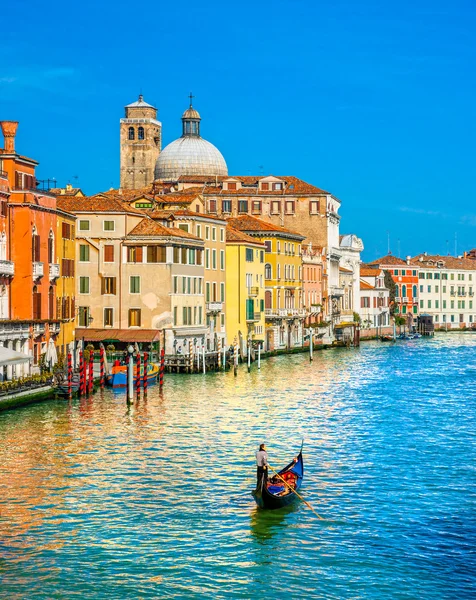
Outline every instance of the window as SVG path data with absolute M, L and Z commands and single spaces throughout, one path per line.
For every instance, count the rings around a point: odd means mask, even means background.
M 136 207 L 134 208 L 153 208 L 153 204 L 150 202 L 136 202 L 134 206 Z
M 234 190 L 238 189 L 236 187 L 236 182 L 228 182 L 227 186 L 228 188 L 228 190 Z
M 281 279 L 281 266 L 279 263 L 277 266 L 277 278 L 278 280 Z
M 127 262 L 130 263 L 142 263 L 143 259 L 143 247 L 141 246 L 128 246 L 127 249 Z
M 420 286 L 420 291 L 422 294 L 423 291 L 423 287 L 425 286 L 421 285 Z
M 419 279 L 425 279 L 425 273 L 421 272 L 419 274 Z
M 285 214 L 286 214 L 290 215 L 295 213 L 295 202 L 293 201 L 286 201 L 285 204 Z
M 272 279 L 272 267 L 269 263 L 265 265 L 265 279 L 269 280 Z
M 140 276 L 130 276 L 130 293 L 133 294 L 139 294 L 140 292 Z
M 260 257 L 260 263 L 264 263 L 264 251 L 262 250 L 259 251 Z
M 207 248 L 205 251 L 205 268 L 208 269 L 210 268 L 210 250 Z
M 104 327 L 112 327 L 113 325 L 113 308 L 105 308 L 104 311 L 104 317 L 103 319 Z
M 252 213 L 255 214 L 261 214 L 262 209 L 261 208 L 261 201 L 252 201 Z
M 220 269 L 223 270 L 225 269 L 225 252 L 226 251 L 222 250 L 220 252 Z
M 431 285 L 428 285 L 427 288 L 427 292 L 430 293 L 431 293 Z
M 412 271 L 412 276 L 415 277 L 416 277 L 417 273 L 417 271 L 415 270 Z
M 133 127 L 129 127 L 128 134 L 128 139 L 130 140 L 134 140 L 135 138 L 135 132 Z
M 414 285 L 412 287 L 412 294 L 413 298 L 416 298 L 417 294 L 417 287 L 418 286 Z
M 116 277 L 104 277 L 102 280 L 102 294 L 105 295 L 115 295 L 116 293 Z
M 192 323 L 192 311 L 191 307 L 183 307 L 183 325 L 191 325 Z
M 272 201 L 271 204 L 271 214 L 274 215 L 280 214 L 281 210 L 281 202 L 279 201 Z
M 394 270 L 394 275 L 397 276 L 398 276 L 398 270 Z
M 217 253 L 216 249 L 213 249 L 212 252 L 212 269 L 216 270 L 217 266 Z
M 428 308 L 430 309 L 432 306 L 432 301 L 430 300 L 428 300 Z
M 447 307 L 447 301 L 445 300 L 443 300 L 443 309 L 446 309 Z
M 136 308 L 132 308 L 134 309 L 129 309 L 128 318 L 128 323 L 129 327 L 140 327 L 141 325 L 141 310 Z
M 370 308 L 370 297 L 361 297 L 361 308 Z
M 89 231 L 90 229 L 90 221 L 88 220 L 80 220 L 79 223 L 79 230 L 82 231 Z
M 231 213 L 232 211 L 232 204 L 230 200 L 223 200 L 222 203 L 222 212 L 225 213 Z
M 89 322 L 90 311 L 89 307 L 85 306 L 80 306 L 78 309 L 78 318 L 79 326 L 82 327 L 88 327 L 90 323 Z
M 208 240 L 210 239 L 210 228 L 211 227 L 207 226 L 205 228 L 205 239 Z
M 254 258 L 253 259 L 254 255 L 253 250 L 252 248 L 246 248 L 246 252 L 245 254 L 247 263 L 248 262 L 253 262 Z
M 277 254 L 280 254 L 281 252 L 281 248 L 280 241 L 277 241 Z
M 225 242 L 225 230 L 224 228 L 220 228 L 220 242 Z
M 267 183 L 262 182 L 264 183 L 261 183 L 261 189 L 264 191 L 268 191 L 269 189 L 269 183 L 265 182 Z
M 438 309 L 439 307 L 439 300 L 435 300 L 435 308 Z
M 39 262 L 40 260 L 40 236 L 35 233 L 34 233 L 32 237 L 32 261 L 35 262 Z
M 48 262 L 50 263 L 54 263 L 54 237 L 51 232 L 48 239 Z
M 147 246 L 147 263 L 166 263 L 166 248 L 163 246 Z
M 177 324 L 178 326 L 178 308 L 176 305 L 173 310 L 173 315 L 174 315 L 173 319 L 175 327 Z
M 222 303 L 225 302 L 225 284 L 222 282 L 220 285 L 220 300 Z
M 73 239 L 72 236 L 72 227 L 71 225 L 64 222 L 62 224 L 62 238 L 65 239 Z
M 273 190 L 275 191 L 279 191 L 283 190 L 283 184 L 281 183 L 273 183 Z
M 138 126 L 138 140 L 144 140 L 144 129 L 141 125 L 139 128 Z
M 110 220 L 107 220 L 103 222 L 103 230 L 106 231 L 114 231 L 115 229 L 115 222 Z
M 189 225 L 184 223 L 182 223 L 178 225 L 178 228 L 186 232 L 189 232 Z
M 432 273 L 427 273 L 426 275 L 426 279 L 432 279 Z
M 247 213 L 248 211 L 248 201 L 246 200 L 240 200 L 238 203 L 238 212 L 241 213 Z
M 216 241 L 216 227 L 212 227 L 212 241 Z
M 80 262 L 89 262 L 90 260 L 90 249 L 89 245 L 80 244 L 80 248 L 79 259 Z
M 208 282 L 206 282 L 206 294 L 205 298 L 206 302 L 209 302 L 210 300 L 210 283 Z
M 89 294 L 90 292 L 89 277 L 85 276 L 83 276 L 79 278 L 79 292 L 82 294 Z
M 114 262 L 114 246 L 112 245 L 105 245 L 104 248 L 104 262 Z
M 217 212 L 217 201 L 213 199 L 209 201 L 209 212 L 214 214 L 215 213 Z
M 271 240 L 267 240 L 263 243 L 265 244 L 265 248 L 266 252 L 270 253 L 272 250 L 272 244 Z
M 407 297 L 407 290 L 406 285 L 402 285 L 402 296 L 403 298 Z
M 319 201 L 310 201 L 309 204 L 309 210 L 310 214 L 319 214 Z

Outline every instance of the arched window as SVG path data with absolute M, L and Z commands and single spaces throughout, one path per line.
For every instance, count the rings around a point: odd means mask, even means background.
M 54 249 L 54 235 L 52 230 L 50 230 L 50 232 L 48 240 L 48 261 L 50 264 L 55 262 L 54 259 L 55 254 Z
M 413 285 L 412 292 L 413 299 L 415 299 L 417 296 L 417 286 L 415 285 Z
M 402 296 L 403 298 L 407 297 L 407 290 L 406 285 L 402 285 Z
M 128 135 L 128 139 L 130 140 L 134 140 L 135 138 L 135 132 L 133 127 L 129 127 Z
M 144 129 L 141 125 L 139 128 L 138 126 L 138 138 L 139 140 L 143 140 L 144 138 Z
M 37 286 L 34 286 L 33 289 L 33 319 L 41 319 L 41 293 L 38 292 L 38 290 Z
M 266 264 L 265 267 L 265 279 L 269 280 L 272 279 L 272 268 L 270 264 Z
M 37 233 L 36 227 L 33 227 L 32 238 L 32 262 L 40 262 L 40 237 Z
M 395 287 L 395 296 L 398 297 L 399 297 L 399 287 L 397 284 Z
M 272 292 L 270 291 L 266 291 L 265 294 L 265 308 L 267 309 L 271 309 L 272 307 Z

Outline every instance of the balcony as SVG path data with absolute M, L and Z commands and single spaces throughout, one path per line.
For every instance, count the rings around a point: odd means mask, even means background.
M 60 331 L 60 322 L 58 321 L 50 321 L 49 324 L 49 328 L 50 334 L 58 334 Z
M 331 297 L 342 297 L 344 294 L 344 289 L 340 287 L 334 286 L 330 286 L 329 289 L 329 293 Z
M 462 291 L 457 293 L 458 297 L 464 297 L 468 294 L 467 293 Z
M 248 288 L 248 294 L 250 298 L 254 298 L 258 296 L 259 294 L 259 287 L 256 286 L 255 288 L 254 286 Z
M 8 179 L 8 175 L 6 171 L 0 170 L 0 178 L 4 179 Z
M 9 277 L 13 277 L 14 273 L 14 264 L 12 261 L 6 260 L 0 260 L 0 275 L 3 276 Z
M 269 308 L 265 309 L 265 317 L 270 320 L 275 319 L 282 319 L 286 317 L 287 315 L 287 311 L 283 309 L 282 309 Z
M 223 303 L 221 302 L 207 302 L 206 305 L 206 312 L 209 313 L 218 313 L 222 311 L 223 307 Z
M 453 289 L 451 292 L 450 290 L 450 295 L 453 296 L 457 295 L 456 294 L 456 293 Z
M 28 322 L 20 322 L 10 321 L 4 320 L 6 321 L 0 321 L 0 339 L 15 337 L 20 338 L 28 338 L 30 331 L 30 326 Z
M 256 322 L 260 320 L 261 318 L 261 313 L 259 312 L 247 312 L 246 319 L 247 322 Z
M 43 322 L 39 322 L 41 323 L 34 323 L 33 327 L 34 337 L 39 336 L 44 334 L 46 330 L 46 324 Z
M 60 266 L 59 264 L 51 263 L 49 266 L 49 277 L 50 281 L 54 281 L 60 277 Z
M 33 262 L 33 278 L 36 279 L 43 277 L 44 273 L 44 266 L 43 262 Z

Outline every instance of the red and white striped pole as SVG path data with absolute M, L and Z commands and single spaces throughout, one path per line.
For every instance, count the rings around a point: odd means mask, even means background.
M 83 382 L 84 372 L 84 362 L 83 353 L 82 349 L 79 353 L 79 394 L 80 398 L 84 393 L 84 386 Z
M 90 351 L 89 362 L 89 377 L 88 394 L 90 395 L 93 391 L 93 384 L 94 376 L 93 372 L 94 362 L 94 351 L 92 350 Z
M 101 344 L 100 351 L 100 387 L 104 389 L 105 383 L 105 365 L 104 348 Z
M 165 361 L 165 350 L 163 347 L 161 350 L 160 366 L 159 377 L 159 386 L 161 390 L 165 382 L 164 381 Z
M 136 358 L 136 389 L 138 399 L 140 397 L 141 381 L 141 357 L 139 352 L 138 351 Z
M 148 354 L 146 351 L 144 354 L 144 364 L 143 385 L 143 391 L 144 399 L 147 395 L 148 389 L 148 372 L 147 374 L 148 366 Z
M 71 399 L 72 397 L 72 377 L 73 373 L 72 368 L 72 357 L 71 352 L 68 352 L 67 362 L 67 366 L 68 372 L 67 371 L 68 385 L 68 398 Z

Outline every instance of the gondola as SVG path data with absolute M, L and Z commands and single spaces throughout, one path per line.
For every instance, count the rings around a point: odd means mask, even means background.
M 275 475 L 267 480 L 263 478 L 252 494 L 258 506 L 265 509 L 278 509 L 286 506 L 292 503 L 298 496 Z M 303 466 L 302 447 L 296 459 L 291 462 L 279 472 L 279 475 L 285 479 L 294 490 L 298 490 L 301 486 L 303 478 Z

